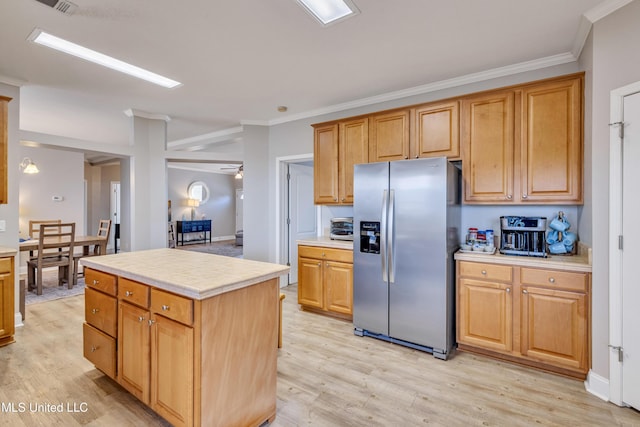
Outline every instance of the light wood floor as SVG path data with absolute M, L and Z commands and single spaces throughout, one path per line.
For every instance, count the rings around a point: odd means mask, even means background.
M 447 362 L 435 359 L 431 355 L 373 339 L 353 336 L 351 323 L 299 311 L 296 302 L 296 287 L 284 289 L 283 348 L 279 350 L 276 426 L 416 426 L 420 425 L 451 426 L 640 426 L 640 413 L 607 403 L 585 392 L 581 382 L 464 353 L 457 354 Z M 0 348 L 0 401 L 5 411 L 0 414 L 0 425 L 21 426 L 48 425 L 135 426 L 163 426 L 167 424 L 112 381 L 106 378 L 82 357 L 82 328 L 84 301 L 82 296 L 27 306 L 27 324 L 17 330 L 15 344 Z M 75 405 L 80 410 L 86 408 L 87 412 L 29 412 L 29 404 Z M 7 404 L 13 404 L 18 411 L 20 403 L 27 405 L 25 413 L 9 413 Z

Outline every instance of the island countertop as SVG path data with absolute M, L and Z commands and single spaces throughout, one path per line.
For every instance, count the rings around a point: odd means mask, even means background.
M 79 259 L 83 266 L 137 281 L 184 296 L 199 300 L 256 284 L 286 274 L 289 270 L 288 266 L 183 250 L 163 248 L 84 258 Z

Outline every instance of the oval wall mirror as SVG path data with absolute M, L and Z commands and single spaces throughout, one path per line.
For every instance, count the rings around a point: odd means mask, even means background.
M 190 199 L 198 200 L 200 205 L 204 204 L 209 198 L 209 190 L 207 186 L 204 182 L 200 181 L 195 181 L 189 185 L 188 190 L 188 195 Z

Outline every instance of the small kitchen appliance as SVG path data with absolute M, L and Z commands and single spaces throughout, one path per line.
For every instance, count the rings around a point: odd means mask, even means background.
M 330 220 L 331 224 L 330 229 L 330 238 L 334 240 L 353 240 L 353 217 L 343 217 L 341 218 L 333 218 Z
M 500 219 L 501 228 L 500 253 L 508 255 L 515 255 L 541 257 L 546 257 L 546 236 L 545 232 L 547 224 L 547 218 L 539 217 L 503 216 Z

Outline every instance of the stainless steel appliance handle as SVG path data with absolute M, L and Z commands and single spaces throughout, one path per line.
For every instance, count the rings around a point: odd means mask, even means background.
M 382 277 L 384 282 L 387 283 L 388 281 L 387 258 L 386 260 L 387 246 L 387 223 L 388 201 L 388 190 L 383 190 L 382 209 L 381 217 L 380 238 L 380 251 L 382 267 Z
M 395 224 L 394 220 L 395 200 L 395 191 L 391 188 L 389 199 L 388 227 L 388 249 L 387 253 L 388 259 L 389 279 L 389 283 L 394 283 L 395 279 Z

